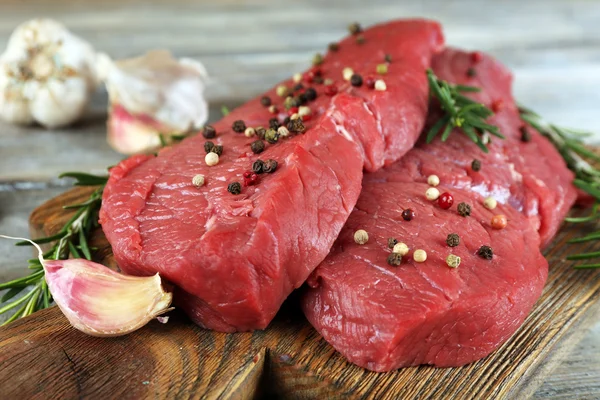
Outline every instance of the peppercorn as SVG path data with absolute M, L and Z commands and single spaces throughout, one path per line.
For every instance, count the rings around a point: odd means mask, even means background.
M 367 243 L 369 239 L 369 235 L 368 234 L 365 230 L 361 229 L 358 229 L 354 234 L 354 242 L 360 245 L 363 245 Z
M 459 245 L 460 243 L 460 239 L 459 235 L 455 233 L 452 233 L 447 236 L 446 242 L 449 247 L 455 247 Z
M 406 221 L 411 221 L 415 216 L 415 214 L 413 210 L 409 208 L 404 210 L 403 209 L 402 215 L 401 213 L 403 219 Z
M 477 159 L 474 159 L 471 164 L 471 166 L 472 170 L 477 172 L 480 171 L 481 167 L 481 161 Z
M 440 196 L 440 193 L 438 189 L 431 187 L 426 190 L 425 196 L 428 200 L 433 201 L 437 200 Z
M 458 204 L 457 208 L 458 214 L 464 217 L 470 216 L 471 214 L 471 207 L 469 204 L 462 202 Z
M 260 139 L 264 139 L 266 133 L 266 129 L 265 129 L 262 127 L 257 127 L 255 130 L 255 132 L 256 136 L 260 138 Z
M 290 134 L 289 130 L 284 126 L 280 126 L 277 130 L 277 135 L 278 133 L 279 137 L 288 137 Z
M 333 42 L 328 45 L 328 47 L 329 51 L 336 52 L 338 51 L 340 46 L 339 45 L 337 42 Z
M 288 103 L 290 107 L 290 108 L 299 107 L 301 104 L 301 100 L 298 98 L 300 97 L 291 97 Z
M 254 173 L 261 174 L 265 171 L 263 170 L 264 166 L 264 162 L 262 160 L 258 159 L 252 163 L 252 170 Z
M 472 67 L 467 70 L 467 76 L 470 77 L 475 77 L 476 75 L 476 70 Z
M 460 265 L 461 259 L 460 257 L 452 254 L 451 254 L 447 256 L 446 261 L 447 265 L 451 268 L 456 268 Z
M 306 94 L 304 92 L 297 97 L 299 102 L 299 105 L 303 105 L 307 103 L 308 102 L 308 98 Z
M 364 36 L 364 35 L 360 34 L 362 35 L 357 35 L 356 38 L 356 43 L 360 45 L 364 44 L 366 40 Z
M 425 250 L 421 249 L 417 249 L 413 254 L 413 257 L 414 261 L 421 263 L 426 261 L 427 257 L 427 254 Z
M 243 120 L 237 120 L 232 124 L 232 128 L 235 132 L 239 133 L 243 133 L 245 131 L 246 127 L 246 126 Z
M 362 77 L 358 74 L 353 74 L 350 79 L 350 82 L 352 86 L 358 87 L 362 86 L 363 82 L 363 81 Z
M 301 83 L 297 83 L 294 87 L 294 91 L 298 91 L 304 89 L 304 85 Z
M 397 239 L 393 238 L 389 237 L 391 238 L 388 238 L 388 246 L 391 250 L 398 242 Z
M 491 247 L 486 245 L 484 245 L 480 247 L 477 252 L 477 255 L 484 259 L 489 260 L 491 260 L 493 257 L 493 251 Z
M 387 90 L 387 86 L 384 80 L 381 79 L 377 79 L 379 80 L 376 80 L 374 85 L 374 89 L 378 91 L 385 91 Z
M 282 126 L 287 126 L 288 124 L 291 120 L 290 116 L 286 116 L 283 121 Z
M 271 118 L 269 121 L 269 127 L 272 129 L 276 130 L 279 128 L 280 124 L 278 119 L 276 118 Z
M 392 58 L 390 54 L 385 54 L 384 59 L 385 62 L 390 63 L 392 62 Z
M 276 89 L 276 94 L 280 97 L 285 97 L 289 94 L 289 90 L 287 86 L 283 85 L 279 85 Z
M 267 96 L 263 96 L 261 99 L 261 104 L 266 107 L 270 106 L 272 103 L 272 102 L 271 98 Z
M 287 127 L 290 132 L 300 133 L 305 132 L 306 128 L 300 118 L 295 118 L 297 119 L 293 119 L 288 123 Z
M 308 101 L 314 101 L 317 97 L 317 93 L 315 89 L 313 88 L 308 88 L 305 93 L 305 95 Z
M 491 221 L 491 225 L 493 229 L 499 229 L 497 230 L 504 229 L 507 225 L 507 217 L 504 215 L 500 214 L 492 217 Z
M 214 143 L 211 141 L 207 141 L 204 143 L 204 147 L 205 153 L 210 153 L 214 147 Z
M 223 146 L 221 145 L 215 145 L 211 150 L 210 152 L 214 153 L 220 156 L 222 155 L 223 150 Z
M 245 136 L 249 138 L 255 135 L 255 129 L 251 127 L 247 127 L 244 133 Z
M 355 35 L 361 32 L 362 32 L 362 28 L 358 22 L 353 22 L 355 23 L 351 23 L 348 27 L 350 34 Z
M 216 131 L 214 127 L 210 125 L 207 125 L 203 128 L 202 133 L 203 137 L 209 139 L 211 139 L 215 137 L 216 135 Z
M 203 186 L 205 182 L 205 178 L 204 175 L 200 174 L 196 175 L 195 175 L 192 180 L 192 184 L 197 187 L 199 187 Z
M 316 53 L 313 57 L 312 62 L 313 65 L 318 66 L 316 65 L 321 65 L 323 62 L 323 57 L 320 53 Z
M 279 136 L 278 132 L 274 129 L 273 130 L 272 128 L 267 130 L 265 135 L 265 139 L 268 143 L 273 144 L 277 143 Z
M 245 171 L 243 174 L 243 180 L 244 186 L 251 186 L 256 184 L 259 183 L 260 179 L 256 173 L 252 171 Z
M 378 64 L 376 67 L 376 73 L 382 75 L 387 74 L 388 70 L 388 65 L 386 64 Z
M 344 80 L 349 81 L 351 81 L 350 80 L 354 73 L 353 69 L 349 67 L 345 67 L 342 71 L 342 75 Z
M 490 210 L 492 210 L 496 208 L 497 206 L 497 201 L 492 197 L 489 197 L 485 198 L 483 203 L 484 207 Z
M 531 140 L 531 136 L 529 131 L 526 126 L 522 126 L 520 129 L 521 137 L 521 141 L 525 143 L 530 142 Z
M 402 255 L 401 255 L 398 253 L 390 253 L 387 259 L 387 263 L 391 266 L 398 266 L 401 264 L 402 260 Z
M 295 73 L 292 78 L 294 82 L 297 82 L 295 83 L 301 82 L 302 78 L 302 74 L 300 73 Z
M 431 186 L 435 187 L 439 185 L 440 184 L 440 180 L 438 176 L 436 175 L 429 175 L 427 179 L 427 183 Z
M 409 250 L 408 246 L 404 243 L 400 242 L 401 243 L 398 243 L 393 247 L 392 252 L 395 253 L 399 254 L 402 256 L 408 254 Z
M 274 105 L 272 105 L 268 107 L 268 111 L 273 114 L 277 113 L 278 111 L 277 107 Z
M 252 142 L 250 147 L 254 154 L 258 154 L 263 152 L 265 148 L 264 142 L 261 140 L 257 140 L 253 142 Z
M 215 153 L 211 152 L 209 152 L 205 157 L 205 163 L 209 166 L 213 166 L 218 164 L 219 162 L 219 155 Z
M 265 161 L 263 167 L 263 172 L 268 173 L 272 173 L 276 170 L 278 165 L 277 161 L 272 159 L 269 159 Z
M 238 182 L 233 182 L 228 185 L 227 190 L 232 194 L 236 195 L 241 193 L 241 184 Z

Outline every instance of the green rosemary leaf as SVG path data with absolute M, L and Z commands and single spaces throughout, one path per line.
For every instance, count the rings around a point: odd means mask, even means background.
M 27 304 L 25 304 L 19 309 L 8 319 L 3 323 L 0 326 L 2 326 L 6 325 L 23 316 L 23 312 L 27 306 Z
M 600 257 L 600 250 L 595 252 L 582 253 L 578 254 L 572 255 L 566 257 L 567 260 L 577 260 L 595 258 Z
M 595 269 L 600 268 L 600 264 L 582 264 L 574 266 L 574 269 Z
M 230 112 L 229 108 L 227 106 L 223 105 L 221 108 L 221 112 L 223 117 L 227 116 Z
M 58 234 L 46 237 L 35 239 L 32 241 L 39 245 L 49 243 L 57 240 L 61 238 L 61 237 L 65 235 L 60 233 Z M 25 241 L 20 241 L 15 244 L 17 246 L 32 246 L 31 242 Z
M 48 286 L 46 281 L 44 280 L 42 284 L 43 304 L 43 308 L 48 308 L 50 305 L 50 295 Z
M 600 200 L 600 189 L 595 186 L 589 182 L 587 182 L 581 179 L 575 179 L 573 183 L 575 186 L 581 189 L 589 194 L 595 198 L 595 199 Z
M 459 91 L 462 92 L 480 92 L 481 90 L 480 88 L 471 86 L 461 85 L 455 85 L 454 88 Z
M 453 126 L 449 124 L 447 124 L 441 136 L 441 141 L 444 142 L 446 141 L 452 132 Z
M 572 239 L 566 242 L 571 244 L 576 243 L 581 243 L 600 239 L 600 232 L 594 232 L 596 233 L 589 234 L 585 236 L 578 238 Z
M 84 255 L 87 260 L 91 260 L 91 255 L 90 251 L 88 247 L 87 240 L 85 233 L 83 230 L 79 230 L 79 246 Z
M 63 178 L 67 177 L 76 179 L 75 185 L 80 186 L 91 186 L 102 185 L 106 183 L 109 177 L 105 176 L 99 176 L 85 173 L 77 172 L 66 172 L 59 175 L 59 178 Z
M 25 287 L 13 287 L 4 294 L 0 300 L 0 304 L 6 302 L 14 297 L 20 293 L 21 293 L 24 288 Z
M 0 308 L 0 314 L 4 313 L 16 307 L 21 304 L 28 302 L 33 295 L 35 294 L 35 289 L 30 292 L 15 301 L 9 303 L 4 306 L 4 307 Z
M 18 278 L 14 280 L 0 284 L 0 290 L 11 288 L 21 283 L 24 283 L 34 278 L 38 278 L 42 276 L 43 276 L 43 272 L 36 272 L 24 277 Z
M 166 147 L 168 145 L 164 135 L 161 133 L 159 133 L 159 139 L 161 147 Z
M 69 241 L 68 246 L 70 253 L 73 257 L 74 258 L 82 258 L 79 252 L 75 246 L 71 241 L 70 243 Z
M 428 132 L 426 137 L 426 141 L 427 143 L 431 143 L 432 141 L 442 128 L 444 125 L 448 124 L 449 120 L 449 116 L 448 118 L 447 116 L 440 119 L 432 126 Z

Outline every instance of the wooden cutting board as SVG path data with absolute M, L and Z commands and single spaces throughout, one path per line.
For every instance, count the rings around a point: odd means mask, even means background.
M 462 368 L 414 367 L 388 373 L 373 373 L 350 364 L 320 337 L 304 318 L 296 305 L 296 298 L 293 294 L 267 330 L 250 333 L 222 334 L 200 329 L 175 310 L 167 323 L 152 322 L 145 327 L 125 337 L 105 339 L 90 337 L 72 328 L 56 306 L 0 328 L 0 398 L 118 398 L 122 399 L 163 398 L 249 399 L 254 398 L 325 399 L 367 398 L 386 399 L 525 398 L 537 388 L 564 352 L 577 343 L 579 334 L 590 319 L 600 308 L 600 271 L 573 270 L 571 262 L 563 261 L 567 252 L 589 250 L 594 244 L 566 245 L 568 239 L 596 227 L 567 225 L 563 228 L 546 254 L 550 264 L 550 273 L 545 291 L 525 323 L 508 342 L 487 358 Z M 90 188 L 77 188 L 47 202 L 34 211 L 30 220 L 32 236 L 54 234 L 71 214 L 61 206 L 81 202 L 90 194 Z M 97 260 L 115 268 L 110 247 L 99 229 L 93 239 Z

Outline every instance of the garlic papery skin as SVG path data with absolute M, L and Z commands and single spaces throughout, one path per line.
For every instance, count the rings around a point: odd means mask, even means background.
M 124 335 L 140 328 L 159 315 L 169 310 L 172 299 L 172 294 L 164 291 L 158 274 L 147 277 L 136 277 L 119 274 L 100 264 L 82 259 L 56 260 L 45 261 L 46 280 L 54 300 L 73 327 L 89 335 L 107 337 Z
M 69 125 L 81 117 L 90 101 L 91 94 L 97 85 L 95 69 L 95 53 L 91 45 L 73 34 L 60 23 L 50 19 L 36 19 L 26 22 L 17 27 L 9 39 L 7 47 L 0 57 L 0 118 L 10 123 L 29 124 L 36 122 L 45 127 L 54 128 Z
M 173 294 L 164 290 L 158 273 L 152 276 L 144 277 L 129 276 L 118 273 L 103 265 L 84 259 L 50 260 L 43 259 L 43 251 L 37 244 L 29 239 L 0 235 L 1 238 L 27 241 L 38 249 L 38 257 L 44 269 L 46 282 L 55 302 L 74 328 L 92 336 L 105 337 L 121 336 L 137 330 L 158 316 L 170 310 Z
M 140 57 L 115 61 L 105 54 L 98 54 L 97 69 L 100 78 L 106 85 L 110 101 L 108 127 L 108 143 L 120 153 L 131 154 L 146 152 L 154 149 L 160 144 L 158 133 L 165 136 L 185 134 L 200 128 L 206 122 L 208 115 L 208 106 L 204 96 L 204 89 L 208 79 L 204 67 L 198 62 L 188 59 L 175 59 L 167 50 L 154 50 Z

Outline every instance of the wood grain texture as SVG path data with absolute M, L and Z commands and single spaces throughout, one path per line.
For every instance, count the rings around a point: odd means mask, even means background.
M 590 245 L 566 245 L 568 239 L 583 232 L 579 227 L 565 226 L 546 254 L 551 267 L 546 289 L 526 322 L 506 344 L 485 359 L 461 368 L 414 367 L 388 373 L 373 373 L 350 364 L 320 337 L 304 318 L 296 303 L 296 295 L 292 295 L 268 329 L 251 333 L 223 334 L 200 329 L 176 311 L 165 325 L 155 321 L 133 334 L 121 338 L 101 339 L 87 336 L 73 329 L 55 306 L 0 329 L 0 381 L 8 398 L 48 397 L 55 398 L 91 397 L 96 398 L 120 397 L 127 398 L 155 397 L 159 398 L 194 397 L 217 399 L 265 397 L 269 398 L 318 399 L 372 398 L 381 399 L 413 398 L 418 399 L 502 399 L 525 398 L 532 394 L 552 368 L 545 360 L 564 345 L 574 343 L 574 335 L 584 332 L 581 327 L 590 321 L 587 317 L 600 309 L 600 271 L 575 271 L 571 263 L 563 260 L 567 251 L 586 250 Z M 91 188 L 78 188 L 57 197 L 35 210 L 30 219 L 33 235 L 53 234 L 71 215 L 62 209 L 62 205 L 85 200 Z M 99 230 L 94 237 L 94 244 L 99 250 L 99 260 L 111 264 L 110 247 Z

